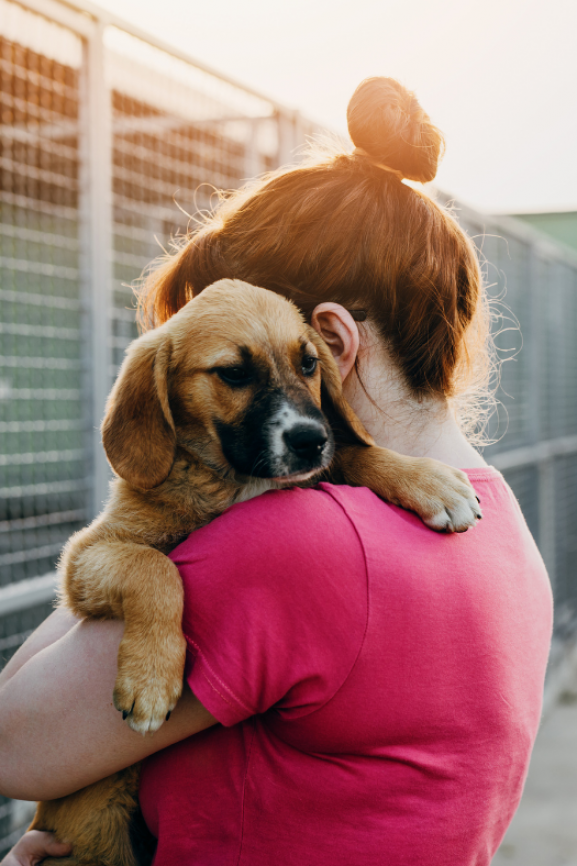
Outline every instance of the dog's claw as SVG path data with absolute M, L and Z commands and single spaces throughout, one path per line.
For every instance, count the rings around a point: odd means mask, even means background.
M 134 708 L 134 703 L 135 705 L 136 701 L 132 701 L 132 705 L 129 710 L 122 710 L 122 718 L 125 722 L 127 718 L 132 715 L 132 712 Z M 120 709 L 120 706 L 115 709 Z
M 159 641 L 152 645 L 149 653 L 140 659 L 140 665 L 135 664 L 138 653 L 125 638 L 119 651 L 118 671 L 113 698 L 114 704 L 122 713 L 123 719 L 132 730 L 142 734 L 154 732 L 168 719 L 181 694 L 186 648 L 185 640 L 181 632 L 176 632 L 167 640 Z
M 130 709 L 131 710 L 122 710 L 122 714 L 123 720 L 126 720 L 128 716 L 132 714 L 135 705 L 135 701 L 133 701 L 132 705 Z

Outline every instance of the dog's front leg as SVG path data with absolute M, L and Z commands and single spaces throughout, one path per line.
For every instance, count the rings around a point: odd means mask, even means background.
M 475 492 L 466 474 L 460 470 L 433 459 L 408 457 L 378 446 L 354 446 L 339 446 L 335 459 L 334 478 L 352 486 L 367 486 L 383 499 L 417 513 L 426 525 L 435 530 L 449 532 L 462 532 L 473 526 L 482 515 Z
M 181 630 L 183 603 L 182 583 L 176 566 L 158 550 L 141 544 L 107 539 L 92 540 L 89 530 L 72 538 L 63 558 L 64 578 L 63 594 L 66 605 L 77 615 L 84 618 L 124 619 L 125 628 L 118 655 L 118 669 L 114 692 L 114 704 L 133 729 L 142 733 L 157 730 L 175 706 L 182 690 L 186 643 Z

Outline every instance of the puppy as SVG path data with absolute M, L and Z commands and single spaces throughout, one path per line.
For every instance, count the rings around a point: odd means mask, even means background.
M 80 618 L 123 619 L 126 625 L 119 651 L 113 702 L 135 732 L 157 731 L 178 701 L 182 688 L 186 644 L 181 631 L 183 592 L 178 570 L 166 555 L 179 541 L 232 505 L 272 488 L 316 482 L 321 476 L 338 483 L 369 486 L 382 498 L 416 512 L 433 530 L 464 531 L 481 516 L 476 496 L 465 474 L 432 460 L 406 457 L 376 446 L 343 397 L 340 375 L 329 349 L 290 302 L 269 291 L 232 280 L 222 280 L 202 292 L 162 326 L 132 343 L 107 404 L 102 430 L 104 449 L 116 475 L 106 509 L 92 524 L 69 539 L 61 559 L 63 603 Z M 146 851 L 137 853 L 131 842 L 131 819 L 137 819 L 138 767 L 131 767 L 68 797 L 40 804 L 32 828 L 50 830 L 73 843 L 74 856 L 62 862 L 94 866 L 133 866 L 148 859 Z

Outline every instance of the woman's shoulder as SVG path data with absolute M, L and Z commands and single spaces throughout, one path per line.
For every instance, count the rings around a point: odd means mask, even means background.
M 336 485 L 326 482 L 322 482 L 312 487 L 292 487 L 272 490 L 246 501 L 233 506 L 219 519 L 230 518 L 241 523 L 249 523 L 264 521 L 270 525 L 277 524 L 281 527 L 307 526 L 311 533 L 317 528 L 322 532 L 333 527 L 335 523 L 346 524 L 351 522 L 351 510 L 355 511 L 355 503 L 371 500 L 374 508 L 380 501 L 366 488 L 355 488 L 344 485 Z
M 360 541 L 355 528 L 354 509 L 368 495 L 377 507 L 380 501 L 364 488 L 340 488 L 324 483 L 312 488 L 289 488 L 269 491 L 249 500 L 234 505 L 206 526 L 196 531 L 170 555 L 177 564 L 191 557 L 197 558 L 217 551 L 220 559 L 227 550 L 238 564 L 240 557 L 247 563 L 254 559 L 260 560 L 268 556 L 293 562 L 301 556 L 308 560 L 333 559 L 346 549 L 360 549 Z
M 290 488 L 272 491 L 233 506 L 209 524 L 196 531 L 170 555 L 180 568 L 198 567 L 209 559 L 223 571 L 245 568 L 258 576 L 265 568 L 268 580 L 278 575 L 281 580 L 288 570 L 302 574 L 305 581 L 320 569 L 338 572 L 354 566 L 358 572 L 361 561 L 379 561 L 387 573 L 392 566 L 410 576 L 412 562 L 419 563 L 424 556 L 465 565 L 470 562 L 475 567 L 498 552 L 499 561 L 529 559 L 542 568 L 539 555 L 515 497 L 501 474 L 490 466 L 467 471 L 480 499 L 484 517 L 476 527 L 463 534 L 449 535 L 435 532 L 425 526 L 418 516 L 381 500 L 370 489 L 322 483 L 313 488 Z

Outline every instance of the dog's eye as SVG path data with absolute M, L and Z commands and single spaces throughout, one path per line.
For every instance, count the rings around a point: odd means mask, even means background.
M 221 380 L 230 385 L 235 386 L 243 386 L 249 384 L 253 377 L 252 374 L 243 367 L 237 366 L 227 367 L 217 368 L 216 371 Z
M 303 375 L 308 376 L 312 376 L 315 372 L 317 368 L 318 362 L 318 358 L 311 356 L 304 356 L 301 363 L 301 367 Z

